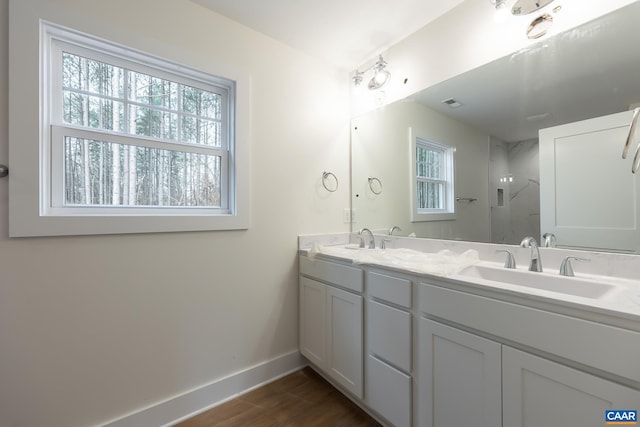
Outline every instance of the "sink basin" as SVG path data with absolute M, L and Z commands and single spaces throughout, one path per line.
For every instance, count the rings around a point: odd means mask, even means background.
M 473 265 L 462 270 L 458 275 L 471 279 L 479 279 L 487 281 L 496 282 L 512 285 L 549 291 L 587 298 L 598 299 L 614 289 L 613 285 L 576 277 L 570 277 L 503 268 L 498 268 L 479 265 Z

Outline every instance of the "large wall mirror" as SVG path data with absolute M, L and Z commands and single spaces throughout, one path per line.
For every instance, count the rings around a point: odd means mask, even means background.
M 630 107 L 640 104 L 640 31 L 636 28 L 640 18 L 640 2 L 636 2 L 579 27 L 543 40 L 529 48 L 460 75 L 398 101 L 352 119 L 352 207 L 354 211 L 353 231 L 365 227 L 377 230 L 387 230 L 396 224 L 402 231 L 394 234 L 422 237 L 516 244 L 527 234 L 539 238 L 546 231 L 541 229 L 539 130 L 627 111 L 631 119 Z M 453 218 L 433 216 L 434 220 L 412 221 L 416 168 L 411 141 L 415 135 L 433 142 L 454 147 Z M 603 147 L 600 154 L 611 151 L 620 169 L 632 179 L 630 159 L 622 160 L 621 155 L 624 142 L 623 138 L 609 147 Z M 598 194 L 586 189 L 570 197 L 598 199 Z M 427 197 L 441 197 L 440 190 L 444 187 L 435 184 Z M 615 195 L 616 185 L 600 186 Z M 604 250 L 617 251 L 614 245 Z M 635 252 L 626 248 L 621 252 Z

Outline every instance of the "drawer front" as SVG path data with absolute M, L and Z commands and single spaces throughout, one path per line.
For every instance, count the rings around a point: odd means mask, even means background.
M 535 348 L 636 382 L 640 382 L 640 333 L 633 331 L 519 305 L 427 284 L 423 284 L 421 291 L 421 310 L 426 313 L 508 340 Z
M 403 278 L 400 278 L 372 272 L 367 272 L 367 286 L 369 295 L 377 299 L 383 300 L 407 308 L 411 308 L 412 292 L 411 281 Z
M 368 356 L 367 363 L 366 400 L 369 406 L 389 421 L 396 427 L 411 427 L 412 397 L 412 382 L 410 377 L 372 356 Z
M 307 276 L 342 287 L 355 292 L 363 293 L 363 270 L 340 264 L 318 259 L 310 259 L 305 256 L 299 256 L 300 273 Z
M 410 373 L 411 369 L 412 339 L 411 314 L 407 312 L 382 304 L 378 302 L 369 300 L 367 303 L 367 324 L 368 352 L 375 355 L 405 372 Z

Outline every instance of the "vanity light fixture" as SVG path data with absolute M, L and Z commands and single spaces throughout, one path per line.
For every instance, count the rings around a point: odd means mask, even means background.
M 387 65 L 381 54 L 375 64 L 365 70 L 361 72 L 356 70 L 355 74 L 352 79 L 354 84 L 357 88 L 363 81 L 363 77 L 366 72 L 373 70 L 374 74 L 367 86 L 369 90 L 374 90 L 379 89 L 386 85 L 390 79 L 391 75 L 389 71 L 385 69 Z

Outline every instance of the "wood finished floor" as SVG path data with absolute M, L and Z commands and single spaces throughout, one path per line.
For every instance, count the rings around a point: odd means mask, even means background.
M 307 367 L 214 408 L 176 425 L 178 427 L 241 427 L 269 427 L 273 426 L 284 427 L 295 427 L 299 426 L 310 427 L 377 427 L 382 426 L 368 415 L 311 369 Z

